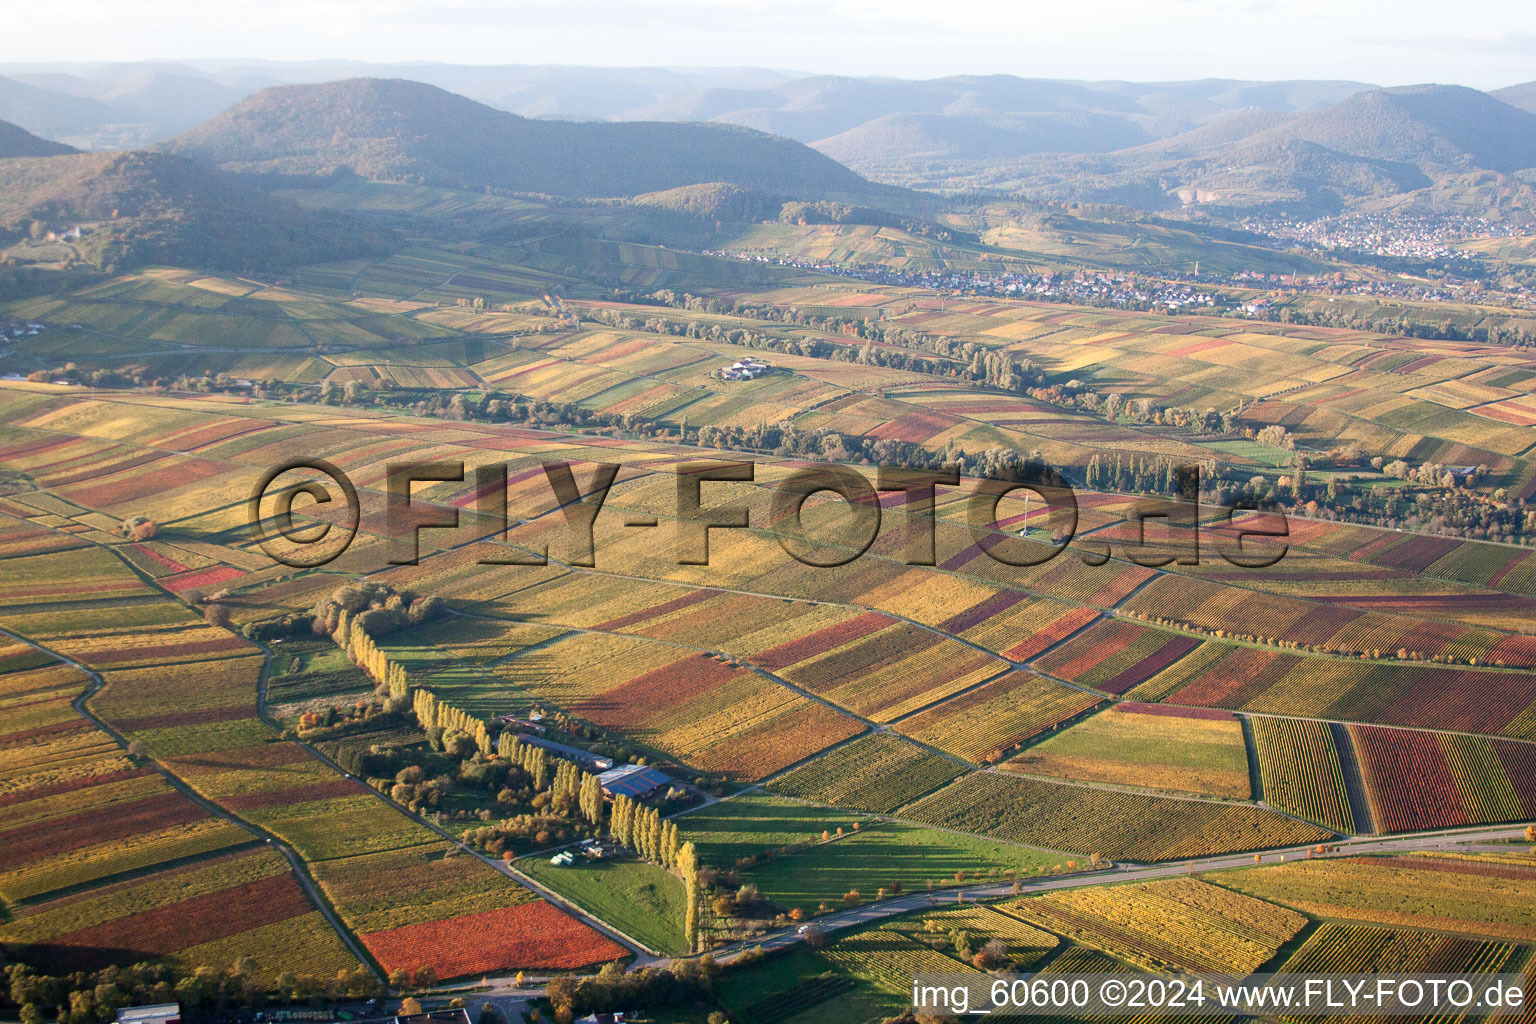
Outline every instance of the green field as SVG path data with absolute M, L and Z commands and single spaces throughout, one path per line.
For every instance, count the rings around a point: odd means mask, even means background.
M 782 856 L 771 856 L 756 865 L 741 869 L 742 880 L 756 884 L 769 899 L 812 911 L 820 903 L 840 904 L 845 894 L 856 889 L 867 899 L 898 882 L 908 892 L 934 885 L 952 884 L 960 870 L 972 879 L 1015 870 L 1021 875 L 1045 873 L 1063 862 L 1061 857 L 1002 842 L 894 821 L 864 819 L 856 833 L 851 826 L 860 816 L 799 803 L 785 798 L 748 794 L 678 818 L 684 836 L 696 842 L 704 862 L 726 869 L 741 859 L 787 843 L 814 841 L 811 847 Z M 834 832 L 840 826 L 846 834 L 821 843 L 821 829 Z
M 964 871 L 970 879 L 1011 871 L 1024 875 L 1043 873 L 1064 862 L 1060 856 L 973 836 L 935 830 L 902 822 L 884 822 L 798 854 L 775 859 L 743 872 L 744 879 L 756 883 L 766 895 L 786 904 L 813 908 L 822 900 L 833 904 L 855 888 L 866 898 L 873 898 L 881 887 L 889 889 L 897 882 L 908 892 L 925 887 L 930 879 L 935 885 L 955 883 L 957 872 Z
M 631 860 L 585 863 L 562 867 L 551 864 L 543 854 L 517 861 L 518 868 L 567 899 L 642 943 L 662 953 L 684 953 L 688 948 L 683 934 L 684 900 L 681 882 L 662 868 L 645 862 Z
M 791 798 L 752 792 L 679 817 L 677 823 L 684 838 L 694 842 L 702 863 L 727 868 L 737 859 L 758 854 L 770 848 L 819 840 L 822 831 L 850 830 L 855 822 L 870 822 L 875 820 L 868 815 L 815 806 Z

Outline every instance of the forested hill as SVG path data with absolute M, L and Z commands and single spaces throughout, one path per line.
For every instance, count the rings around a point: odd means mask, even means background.
M 274 270 L 303 264 L 385 253 L 392 247 L 392 235 L 347 215 L 302 210 L 295 204 L 249 188 L 227 174 L 169 154 L 141 152 L 79 154 L 0 160 L 0 230 L 15 237 L 37 222 L 53 230 L 85 225 L 85 233 L 74 246 L 84 261 L 108 271 L 145 263 L 166 263 L 231 271 Z
M 36 136 L 22 128 L 8 122 L 0 121 L 0 159 L 34 156 L 50 156 L 77 152 L 73 147 Z
M 429 85 L 402 80 L 356 79 L 322 84 L 273 87 L 254 94 L 208 122 L 164 144 L 165 148 L 194 160 L 239 173 L 266 175 L 327 175 L 346 170 L 366 178 L 424 183 L 456 188 L 489 188 L 577 197 L 630 196 L 709 181 L 743 185 L 795 198 L 898 204 L 911 199 L 910 193 L 869 182 L 821 153 L 788 139 L 725 124 L 641 122 L 569 122 L 526 119 Z

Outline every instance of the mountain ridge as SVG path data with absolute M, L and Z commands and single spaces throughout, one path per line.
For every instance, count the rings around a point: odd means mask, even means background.
M 69 145 L 37 136 L 21 127 L 5 121 L 0 121 L 0 160 L 21 157 L 43 157 L 70 154 L 80 152 Z
M 465 189 L 494 189 L 575 197 L 629 196 L 708 182 L 726 182 L 804 198 L 911 201 L 901 190 L 868 182 L 851 170 L 797 142 L 731 125 L 660 122 L 571 122 L 528 119 L 429 85 L 397 79 L 353 79 L 318 85 L 279 86 L 259 91 L 202 125 L 158 147 L 238 174 L 323 176 L 339 173 Z

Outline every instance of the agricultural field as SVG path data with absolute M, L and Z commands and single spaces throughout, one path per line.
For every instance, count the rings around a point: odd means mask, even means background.
M 716 996 L 742 1024 L 815 1024 L 820 1021 L 877 1019 L 900 1011 L 908 1004 L 899 997 L 862 976 L 839 968 L 825 955 L 807 950 L 797 950 L 723 975 L 716 981 Z
M 773 795 L 759 791 L 747 791 L 736 797 L 690 812 L 678 818 L 678 825 L 696 845 L 701 862 L 722 869 L 734 865 L 737 860 L 754 857 L 774 849 L 806 845 L 820 841 L 823 832 L 836 833 L 840 828 L 851 834 L 856 824 L 867 826 L 876 820 L 873 816 L 811 804 L 790 797 Z
M 404 871 L 369 874 L 365 887 L 348 889 L 342 880 L 354 863 L 402 849 L 430 849 L 434 834 L 292 742 L 285 742 L 256 713 L 262 661 L 253 645 L 227 630 L 206 624 L 170 598 L 157 598 L 109 548 L 93 547 L 35 557 L 67 562 L 32 562 L 2 590 L 13 596 L 38 590 L 38 583 L 80 572 L 104 593 L 122 592 L 130 608 L 161 606 L 169 623 L 174 612 L 199 625 L 125 627 L 103 600 L 74 617 L 77 624 L 99 616 L 102 626 L 89 630 L 61 628 L 57 613 L 35 612 L 8 620 L 97 670 L 103 685 L 85 705 L 122 739 L 109 738 L 76 711 L 71 701 L 92 687 L 90 678 L 50 657 L 52 665 L 6 673 L 29 698 L 14 705 L 7 821 L 17 831 L 6 843 L 15 856 L 0 875 L 0 899 L 36 903 L 51 894 L 106 884 L 165 865 L 177 867 L 277 836 L 307 861 L 332 906 L 379 962 L 413 970 L 427 965 L 446 978 L 471 954 L 453 951 L 476 928 L 506 928 L 503 918 L 523 905 L 542 902 L 477 859 L 456 860 L 442 902 L 424 902 Z M 214 955 L 234 961 L 247 949 L 265 966 L 285 963 L 265 943 L 288 928 L 314 951 L 308 966 L 333 976 L 338 958 L 356 964 L 336 932 L 286 874 L 262 883 L 260 901 L 276 918 L 252 913 L 251 935 L 193 925 L 192 916 L 217 898 L 182 903 L 142 922 L 123 914 L 122 929 L 161 927 L 200 940 L 159 950 L 168 962 L 206 966 Z M 473 953 L 477 968 L 572 962 L 573 952 L 543 953 L 520 939 Z M 574 940 L 590 933 L 589 952 L 600 960 L 623 953 L 576 921 L 549 907 L 534 911 Z M 404 910 L 373 925 L 371 905 L 394 898 Z M 194 638 L 183 644 L 158 643 L 167 627 Z M 198 799 L 174 790 L 161 772 L 187 787 Z M 16 664 L 37 660 L 15 644 Z M 472 910 L 498 917 L 472 921 Z M 435 954 L 439 944 L 458 960 Z
M 1536 940 L 1536 898 L 1531 883 L 1536 877 L 1536 865 L 1483 862 L 1455 857 L 1411 856 L 1326 858 L 1217 873 L 1208 877 L 1222 886 L 1266 900 L 1277 902 L 1317 917 L 1527 942 Z
M 812 912 L 824 903 L 837 908 L 850 891 L 856 891 L 865 899 L 876 899 L 882 889 L 889 894 L 955 885 L 962 878 L 970 882 L 1009 877 L 1025 878 L 1064 869 L 1066 857 L 990 839 L 940 831 L 901 821 L 881 821 L 786 855 L 766 857 L 757 864 L 740 870 L 743 878 L 757 885 L 766 896 L 785 905 Z
M 866 979 L 874 985 L 894 994 L 910 993 L 913 975 L 927 973 L 969 974 L 976 970 L 954 956 L 933 949 L 893 925 L 886 925 L 856 932 L 838 939 L 824 951 L 823 956 L 847 972 Z
M 1248 719 L 1253 733 L 1256 756 L 1264 799 L 1271 805 L 1346 834 L 1354 834 L 1358 828 L 1342 768 L 1334 730 L 1326 723 L 1307 720 L 1253 716 Z
M 1198 646 L 1198 641 L 1179 634 L 1149 629 L 1133 622 L 1117 619 L 1099 622 L 1036 662 L 1042 673 L 1082 686 L 1118 696 L 1150 678 Z
M 1420 728 L 1474 732 L 1528 739 L 1536 737 L 1536 675 L 1525 672 L 1380 663 L 1362 659 L 1322 658 L 1271 648 L 1208 640 L 1184 658 L 1126 694 L 1130 699 L 1223 708 L 1232 710 Z
M 907 736 L 973 762 L 995 763 L 1030 739 L 1057 728 L 1100 704 L 1098 698 L 1053 682 L 1026 671 L 1012 672 L 926 710 L 898 720 L 893 728 Z
M 1536 817 L 1536 745 L 1468 736 L 1351 725 L 1348 732 L 1359 762 L 1372 815 L 1380 832 L 1397 832 L 1525 820 Z
M 975 772 L 905 808 L 904 815 L 921 822 L 1057 850 L 1137 861 L 1163 861 L 1207 855 L 1218 850 L 1239 851 L 1321 842 L 1332 837 L 1332 833 L 1261 808 L 1240 804 L 1155 796 L 1069 784 L 1052 783 L 996 772 Z
M 874 813 L 891 812 L 954 779 L 965 770 L 963 766 L 888 733 L 878 733 L 854 741 L 773 779 L 772 790 L 805 800 Z
M 1065 866 L 1066 857 L 983 837 L 931 829 L 909 822 L 851 814 L 781 796 L 749 793 L 676 818 L 683 835 L 697 845 L 701 862 L 721 870 L 734 869 L 774 901 L 812 911 L 823 902 L 836 906 L 852 889 L 871 899 L 881 889 L 910 891 L 955 884 L 958 871 L 970 880 L 1049 873 Z
M 158 871 L 144 878 L 105 886 L 84 897 L 33 904 L 0 929 L 0 939 L 22 947 L 41 946 L 70 969 L 89 970 L 155 960 L 191 971 L 203 966 L 222 970 L 235 958 L 214 956 L 218 947 L 255 957 L 261 975 L 269 980 L 285 970 L 327 979 L 358 964 L 299 887 L 285 858 L 268 848 L 223 854 Z
M 1241 725 L 1235 716 L 1221 711 L 1179 708 L 1124 702 L 1042 740 L 1003 764 L 1007 769 L 1033 775 L 1126 785 L 1247 800 L 1250 795 L 1249 772 Z
M 518 655 L 496 666 L 496 673 L 520 694 L 549 700 L 586 721 L 656 749 L 686 765 L 750 782 L 762 779 L 837 742 L 864 731 L 863 724 L 733 662 L 649 640 L 581 632 L 540 647 L 536 656 Z
M 1306 916 L 1291 910 L 1191 878 L 1130 885 L 1066 890 L 1004 903 L 1000 909 L 1036 926 L 1093 946 L 1152 971 L 1175 970 L 1199 972 L 1248 974 L 1265 963 L 1308 924 Z
M 581 863 L 563 867 L 551 865 L 546 857 L 536 856 L 518 861 L 517 868 L 577 905 L 663 955 L 688 952 L 683 927 L 685 902 L 682 884 L 675 876 L 656 865 L 630 860 Z
M 1355 925 L 1327 923 L 1318 928 L 1307 940 L 1279 969 L 1291 974 L 1324 971 L 1346 973 L 1404 973 L 1429 970 L 1451 973 L 1474 972 L 1497 973 L 1508 968 L 1519 967 L 1525 953 L 1521 947 L 1507 942 L 1484 941 L 1412 931 L 1393 930 Z

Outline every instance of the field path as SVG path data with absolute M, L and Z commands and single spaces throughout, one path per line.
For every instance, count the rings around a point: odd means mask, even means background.
M 1344 724 L 1334 722 L 1329 724 L 1330 734 L 1338 753 L 1340 768 L 1357 833 L 1363 835 L 1374 834 L 1378 831 L 1370 805 L 1367 789 L 1352 737 Z

